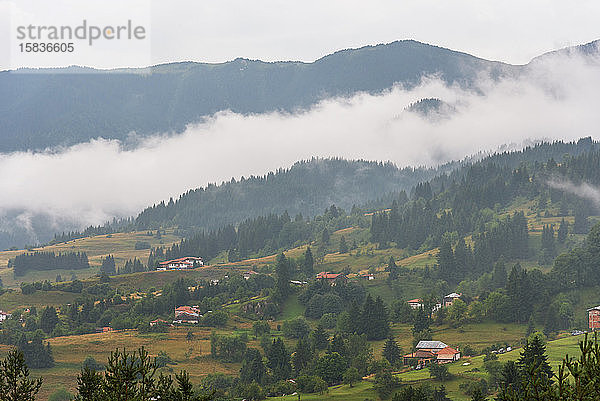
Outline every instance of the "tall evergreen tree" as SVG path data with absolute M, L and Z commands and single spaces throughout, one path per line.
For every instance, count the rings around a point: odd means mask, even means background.
M 296 376 L 299 376 L 303 371 L 309 364 L 313 357 L 312 348 L 309 341 L 305 338 L 301 338 L 296 345 L 295 349 L 291 356 L 291 362 Z
M 37 394 L 41 388 L 42 382 L 41 378 L 35 380 L 29 379 L 29 370 L 25 362 L 24 356 L 21 351 L 15 349 L 10 351 L 4 360 L 0 364 L 0 400 L 5 401 L 35 401 Z
M 304 253 L 303 266 L 303 270 L 306 276 L 308 277 L 312 277 L 314 273 L 314 258 L 310 247 L 309 245 Z
M 340 239 L 339 249 L 339 253 L 343 254 L 348 252 L 348 247 L 344 236 L 342 235 Z
M 108 254 L 105 258 L 102 258 L 102 262 L 101 266 L 100 271 L 109 275 L 114 275 L 116 272 L 116 266 L 115 261 L 113 255 Z
M 267 365 L 269 368 L 273 377 L 276 381 L 288 379 L 291 375 L 292 368 L 290 362 L 290 356 L 281 338 L 274 339 L 267 351 Z
M 59 319 L 55 307 L 47 306 L 43 311 L 40 317 L 40 328 L 47 334 L 51 334 L 54 329 L 59 322 Z
M 519 358 L 517 364 L 523 376 L 532 374 L 540 380 L 545 381 L 552 382 L 553 372 L 547 360 L 546 347 L 540 334 L 533 334 L 527 341 L 526 345 L 524 346 Z
M 502 258 L 496 262 L 493 269 L 492 274 L 492 284 L 495 289 L 502 288 L 506 287 L 507 281 L 507 276 L 506 269 L 503 258 Z
M 262 384 L 266 376 L 266 372 L 261 353 L 257 349 L 253 348 L 248 348 L 244 357 L 240 371 L 240 381 L 243 383 L 248 383 L 257 382 L 258 384 Z
M 285 300 L 289 296 L 290 290 L 290 269 L 289 262 L 283 253 L 282 253 L 277 256 L 275 270 L 276 279 L 275 288 L 275 293 L 277 298 L 281 300 Z
M 384 358 L 388 360 L 392 366 L 398 366 L 402 361 L 402 353 L 400 348 L 393 337 L 391 335 L 384 344 L 383 351 L 382 353 Z
M 559 243 L 564 243 L 567 237 L 568 236 L 569 226 L 568 222 L 563 218 L 562 218 L 557 234 L 557 239 Z

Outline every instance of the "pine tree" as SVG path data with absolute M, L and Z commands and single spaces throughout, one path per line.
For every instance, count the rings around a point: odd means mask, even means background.
M 569 226 L 567 220 L 566 222 L 564 218 L 562 218 L 557 234 L 557 239 L 559 243 L 564 243 L 568 235 Z
M 440 246 L 440 250 L 437 256 L 437 263 L 439 271 L 440 277 L 445 280 L 451 282 L 456 282 L 456 265 L 450 239 L 448 238 L 443 238 Z
M 348 251 L 348 247 L 346 243 L 345 237 L 342 235 L 340 239 L 339 249 L 339 253 L 342 254 L 347 253 Z
M 398 268 L 395 263 L 394 259 L 391 255 L 390 257 L 386 269 L 389 273 L 388 279 L 391 281 L 399 279 L 398 278 Z
M 310 344 L 308 340 L 302 337 L 298 342 L 291 356 L 291 362 L 296 376 L 300 376 L 302 372 L 309 364 L 313 357 L 313 353 Z
M 402 360 L 402 353 L 400 348 L 393 337 L 389 337 L 386 341 L 383 348 L 383 357 L 389 361 L 392 366 L 398 366 Z
M 329 245 L 330 240 L 330 236 L 329 232 L 327 228 L 324 228 L 321 234 L 321 244 L 325 246 L 328 245 Z
M 276 281 L 275 285 L 276 297 L 280 300 L 286 300 L 290 292 L 290 286 L 289 282 L 290 278 L 290 271 L 289 262 L 283 253 L 280 253 L 277 257 L 275 269 Z
M 310 246 L 308 246 L 304 254 L 303 265 L 303 270 L 306 276 L 308 277 L 312 277 L 314 273 L 314 259 Z
M 109 275 L 114 275 L 116 272 L 116 266 L 115 261 L 113 255 L 108 254 L 105 258 L 102 258 L 102 262 L 101 266 L 100 271 Z
M 503 258 L 500 258 L 494 265 L 492 273 L 492 284 L 494 288 L 504 288 L 507 283 L 507 276 L 506 269 Z
M 29 379 L 29 370 L 25 362 L 23 353 L 16 349 L 9 352 L 5 359 L 0 364 L 0 390 L 1 388 L 0 400 L 13 401 L 35 401 L 36 396 L 39 391 L 42 384 L 42 379 L 33 380 Z
M 528 340 L 521 353 L 520 357 L 517 362 L 517 366 L 518 366 L 523 375 L 531 374 L 543 381 L 547 381 L 552 382 L 553 372 L 547 360 L 546 349 L 544 342 L 539 334 L 533 334 Z
M 317 327 L 313 333 L 312 334 L 312 338 L 313 344 L 315 348 L 320 350 L 326 348 L 328 344 L 328 336 L 322 324 L 318 323 Z
M 240 381 L 243 383 L 252 383 L 253 381 L 262 384 L 266 376 L 266 371 L 261 353 L 257 349 L 253 348 L 248 348 L 244 357 L 240 371 Z
M 281 338 L 273 339 L 271 346 L 267 349 L 267 358 L 268 362 L 267 365 L 271 371 L 272 376 L 276 381 L 288 379 L 291 375 L 291 371 L 290 356 Z
M 573 233 L 578 234 L 586 234 L 589 230 L 588 215 L 583 205 L 579 205 L 575 209 L 574 215 L 575 219 L 574 220 Z
M 47 334 L 51 334 L 54 329 L 59 322 L 59 319 L 56 312 L 55 307 L 47 306 L 43 311 L 40 320 L 40 328 Z

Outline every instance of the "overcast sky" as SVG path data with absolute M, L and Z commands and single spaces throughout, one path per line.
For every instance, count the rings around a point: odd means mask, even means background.
M 525 63 L 541 53 L 565 46 L 584 43 L 600 38 L 600 0 L 582 0 L 575 3 L 562 0 L 515 0 L 495 1 L 473 0 L 372 0 L 368 1 L 342 0 L 173 0 L 169 1 L 133 0 L 124 1 L 116 0 L 0 0 L 0 26 L 4 50 L 0 53 L 0 69 L 24 66 L 79 64 L 104 68 L 123 66 L 135 66 L 185 60 L 219 62 L 241 57 L 266 60 L 296 60 L 311 61 L 339 49 L 389 42 L 402 39 L 413 39 L 470 53 L 484 58 L 514 63 Z M 148 36 L 143 46 L 116 46 L 113 41 L 110 48 L 100 44 L 91 48 L 81 45 L 72 56 L 46 54 L 43 58 L 27 59 L 17 54 L 16 25 L 23 23 L 46 24 L 76 24 L 83 19 L 100 24 L 117 24 L 130 18 L 148 28 Z

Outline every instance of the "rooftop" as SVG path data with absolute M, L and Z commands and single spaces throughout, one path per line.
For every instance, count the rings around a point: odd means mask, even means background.
M 416 348 L 419 349 L 440 349 L 440 350 L 445 348 L 448 347 L 446 344 L 440 341 L 421 341 L 417 344 Z

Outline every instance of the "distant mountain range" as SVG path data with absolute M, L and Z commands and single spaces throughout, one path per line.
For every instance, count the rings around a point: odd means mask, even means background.
M 243 59 L 217 64 L 187 62 L 167 64 L 140 69 L 97 70 L 78 67 L 38 70 L 0 71 L 0 152 L 76 144 L 97 137 L 125 139 L 133 132 L 141 136 L 162 132 L 180 132 L 190 123 L 199 122 L 206 116 L 228 109 L 238 113 L 257 113 L 279 110 L 289 111 L 308 107 L 322 99 L 334 96 L 348 96 L 360 91 L 378 93 L 398 83 L 409 87 L 417 84 L 424 75 L 436 74 L 446 82 L 468 86 L 484 71 L 495 77 L 518 73 L 523 67 L 485 60 L 468 54 L 409 40 L 339 51 L 311 63 L 295 62 L 267 62 Z M 597 50 L 597 41 L 568 50 L 586 53 Z

